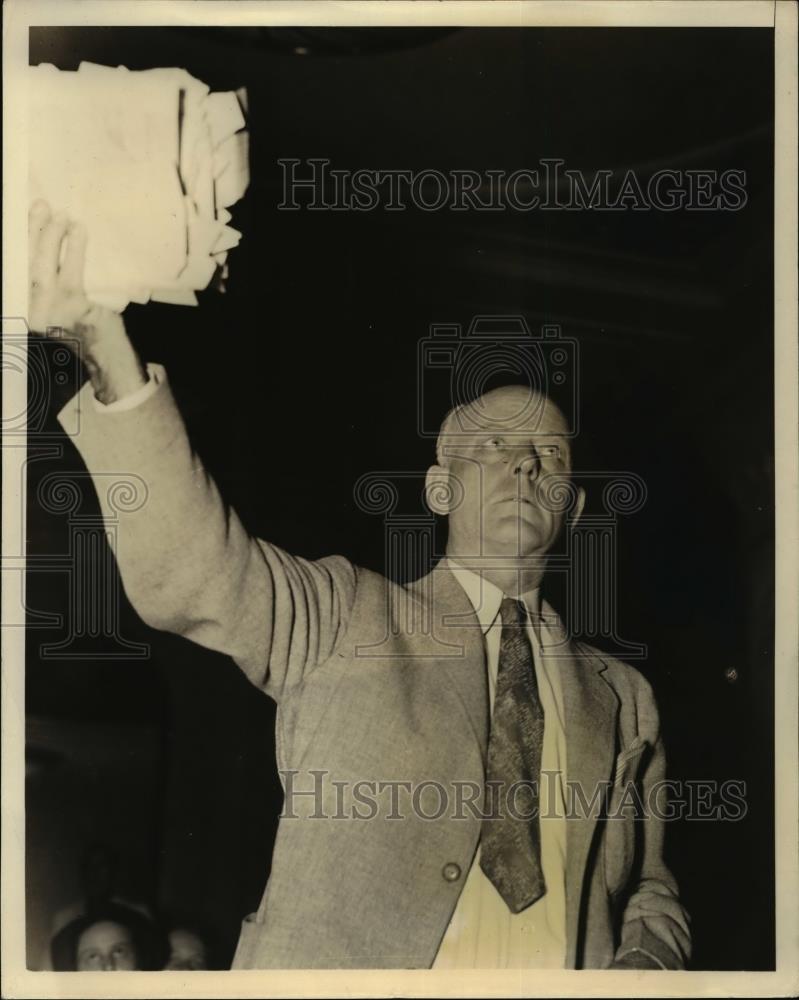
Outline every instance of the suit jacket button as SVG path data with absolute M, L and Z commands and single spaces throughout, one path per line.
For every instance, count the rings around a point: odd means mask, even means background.
M 449 882 L 455 882 L 461 877 L 461 868 L 456 862 L 447 862 L 442 869 L 442 875 L 445 880 Z

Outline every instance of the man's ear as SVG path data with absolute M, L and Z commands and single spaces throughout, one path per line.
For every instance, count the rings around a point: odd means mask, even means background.
M 449 469 L 435 463 L 427 469 L 425 484 L 425 499 L 429 509 L 434 513 L 445 517 L 449 513 L 452 499 L 452 494 Z
M 586 498 L 586 494 L 583 487 L 578 487 L 576 493 L 576 498 L 574 506 L 569 517 L 569 522 L 571 526 L 576 525 L 584 509 Z

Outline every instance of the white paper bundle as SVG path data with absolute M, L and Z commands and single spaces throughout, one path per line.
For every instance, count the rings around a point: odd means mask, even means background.
M 249 182 L 248 137 L 245 127 L 246 97 L 245 91 L 211 93 L 206 85 L 178 67 L 136 71 L 81 62 L 77 72 L 61 71 L 49 64 L 30 68 L 30 200 L 42 198 L 88 228 L 85 288 L 90 300 L 120 311 L 131 301 L 143 303 L 149 300 L 196 306 L 195 291 L 205 288 L 215 275 L 227 277 L 227 252 L 237 245 L 242 234 L 228 225 L 232 216 L 227 209 L 243 196 Z

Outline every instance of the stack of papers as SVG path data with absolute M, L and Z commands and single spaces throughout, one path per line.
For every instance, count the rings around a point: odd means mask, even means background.
M 214 276 L 223 288 L 228 252 L 237 245 L 242 235 L 230 225 L 229 207 L 242 197 L 249 183 L 248 134 L 245 129 L 246 91 L 211 93 L 206 85 L 179 67 L 138 71 L 81 63 L 77 72 L 66 72 L 48 64 L 30 67 L 29 200 L 41 198 L 86 226 L 88 234 L 85 286 L 90 300 L 121 312 L 130 301 L 144 303 L 150 300 L 196 306 L 195 292 L 208 286 Z

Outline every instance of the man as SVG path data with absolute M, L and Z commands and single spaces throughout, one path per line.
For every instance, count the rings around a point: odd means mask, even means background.
M 569 488 L 570 454 L 562 416 L 548 400 L 520 386 L 492 391 L 447 416 L 428 478 L 428 503 L 450 519 L 447 559 L 424 579 L 402 587 L 337 555 L 311 563 L 249 536 L 194 456 L 162 368 L 140 363 L 119 316 L 89 303 L 81 290 L 85 233 L 38 202 L 31 214 L 31 328 L 42 333 L 55 326 L 72 333 L 91 379 L 59 417 L 69 424 L 80 409 L 79 448 L 91 473 L 135 473 L 146 486 L 146 497 L 118 515 L 119 567 L 129 599 L 145 621 L 231 656 L 254 684 L 278 701 L 277 754 L 287 796 L 262 906 L 243 923 L 234 968 L 293 967 L 606 967 L 681 968 L 691 948 L 687 919 L 662 856 L 663 824 L 653 814 L 638 822 L 617 808 L 624 790 L 633 786 L 647 803 L 665 768 L 652 690 L 634 670 L 568 637 L 553 610 L 538 598 L 547 555 L 563 528 L 566 513 L 551 497 Z

